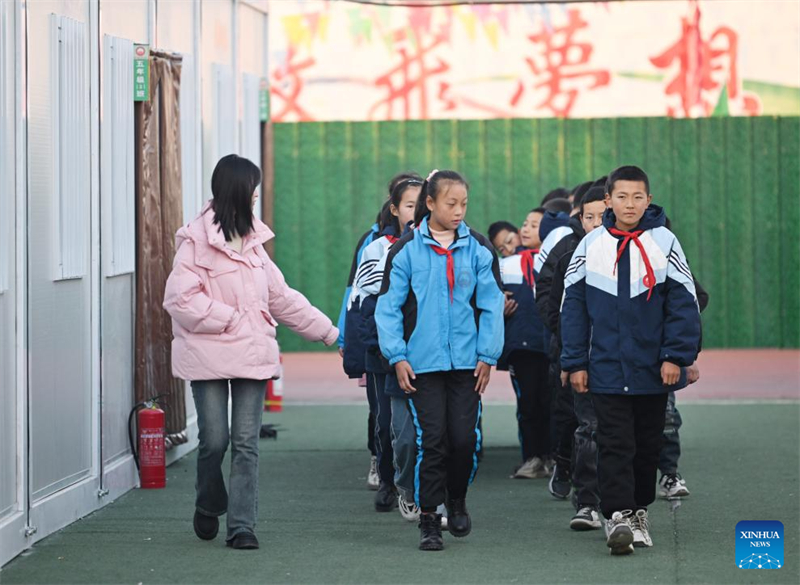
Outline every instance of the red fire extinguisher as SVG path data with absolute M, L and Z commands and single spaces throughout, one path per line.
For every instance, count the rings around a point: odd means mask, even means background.
M 154 399 L 136 405 L 129 415 L 129 437 L 134 457 L 140 476 L 140 487 L 144 489 L 164 488 L 166 483 L 165 438 L 165 414 Z M 130 423 L 133 415 L 137 410 L 137 447 L 134 447 L 132 437 L 130 433 Z
M 267 381 L 265 398 L 264 403 L 264 411 L 273 412 L 282 412 L 283 388 L 283 382 L 282 377 L 283 373 L 282 366 L 283 359 L 281 355 L 280 360 L 280 369 L 277 377 L 274 378 Z

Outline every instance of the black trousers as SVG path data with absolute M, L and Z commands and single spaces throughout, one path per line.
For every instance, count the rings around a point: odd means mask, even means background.
M 423 512 L 432 512 L 445 501 L 446 496 L 453 499 L 464 498 L 478 468 L 478 453 L 481 448 L 481 432 L 479 426 L 482 408 L 479 394 L 474 391 L 477 379 L 473 376 L 473 371 L 458 370 L 453 371 L 418 374 L 412 384 L 416 389 L 408 401 L 415 428 L 417 445 L 417 457 L 415 471 L 416 500 Z
M 598 490 L 597 467 L 597 445 L 596 441 L 597 421 L 592 401 L 592 396 L 588 393 L 580 394 L 573 391 L 574 410 L 578 423 L 574 436 L 572 479 L 576 495 L 576 501 L 578 510 L 584 506 L 598 506 L 600 501 Z
M 381 482 L 390 485 L 394 485 L 394 456 L 392 444 L 391 417 L 391 399 L 384 391 L 387 377 L 386 373 L 375 373 L 369 372 L 367 376 L 368 389 L 372 394 L 375 406 L 374 425 L 374 447 L 376 452 L 378 471 Z
M 560 378 L 560 366 L 555 369 L 551 368 L 551 386 L 553 394 L 551 428 L 551 436 L 553 456 L 559 466 L 570 467 L 571 462 L 574 458 L 573 449 L 574 434 L 578 426 L 578 420 L 574 412 L 573 391 L 569 383 L 562 386 Z
M 667 393 L 644 395 L 591 394 L 597 420 L 598 478 L 601 511 L 606 518 L 610 518 L 615 511 L 644 509 L 655 500 L 658 462 L 663 439 Z
M 535 456 L 548 460 L 551 451 L 550 440 L 550 401 L 549 360 L 545 354 L 526 351 L 514 351 L 509 358 L 511 380 L 517 399 L 518 434 L 522 452 L 523 462 Z

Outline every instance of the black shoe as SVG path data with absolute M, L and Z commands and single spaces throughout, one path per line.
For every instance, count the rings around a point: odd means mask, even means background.
M 259 549 L 259 543 L 255 534 L 247 532 L 242 532 L 234 536 L 232 540 L 227 541 L 227 546 L 236 549 L 244 550 L 249 549 Z
M 443 550 L 444 547 L 442 538 L 441 515 L 433 513 L 421 513 L 419 526 L 420 530 L 420 540 L 419 549 L 427 551 L 436 551 Z
M 553 475 L 550 480 L 549 485 L 549 490 L 552 496 L 558 499 L 567 499 L 569 496 L 572 488 L 571 481 L 571 471 L 568 465 L 557 463 Z
M 446 505 L 448 513 L 448 531 L 455 537 L 466 537 L 471 531 L 471 519 L 467 510 L 465 499 L 449 499 Z
M 381 482 L 381 483 L 374 499 L 374 503 L 376 511 L 381 512 L 392 512 L 398 505 L 398 498 L 395 486 Z
M 203 540 L 212 540 L 217 536 L 219 528 L 219 521 L 218 517 L 208 516 L 196 511 L 194 515 L 193 523 L 194 531 L 199 538 Z

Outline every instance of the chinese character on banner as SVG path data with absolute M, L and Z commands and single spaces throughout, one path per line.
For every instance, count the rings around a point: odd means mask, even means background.
M 689 17 L 683 17 L 681 37 L 661 54 L 649 59 L 658 69 L 669 69 L 677 60 L 679 70 L 664 90 L 667 96 L 674 95 L 679 98 L 680 106 L 668 105 L 667 112 L 670 116 L 694 117 L 711 115 L 722 100 L 727 100 L 720 110 L 727 113 L 729 103 L 737 106 L 742 113 L 756 116 L 762 108 L 757 96 L 741 90 L 737 70 L 738 34 L 730 28 L 723 26 L 716 29 L 707 40 L 703 39 L 700 23 L 701 12 L 697 3 L 693 1 Z
M 535 109 L 549 109 L 554 116 L 568 118 L 581 91 L 594 89 L 608 85 L 610 81 L 610 71 L 601 69 L 593 70 L 587 67 L 594 49 L 590 43 L 576 42 L 573 38 L 578 31 L 587 27 L 588 23 L 581 18 L 579 10 L 571 9 L 567 12 L 568 22 L 562 26 L 549 29 L 543 25 L 541 32 L 528 37 L 530 41 L 536 45 L 539 52 L 533 57 L 525 58 L 536 79 L 533 90 L 546 90 L 546 97 L 537 105 Z M 511 100 L 511 106 L 517 106 L 525 91 L 525 84 L 519 80 L 518 88 Z
M 314 66 L 315 60 L 312 56 L 300 61 L 295 60 L 296 52 L 294 48 L 289 48 L 285 65 L 276 69 L 273 75 L 273 82 L 270 93 L 278 99 L 272 121 L 279 122 L 288 121 L 289 116 L 294 115 L 296 121 L 313 121 L 313 117 L 300 105 L 299 99 L 303 89 L 303 80 L 300 75 L 302 71 Z
M 374 86 L 386 89 L 386 96 L 374 104 L 369 111 L 369 119 L 373 119 L 377 112 L 383 107 L 383 119 L 428 119 L 430 115 L 430 99 L 432 93 L 445 104 L 445 109 L 452 109 L 456 106 L 447 96 L 449 87 L 442 79 L 437 86 L 435 78 L 450 70 L 449 64 L 440 57 L 433 58 L 432 52 L 446 40 L 444 34 L 435 35 L 431 40 L 425 43 L 416 29 L 411 29 L 411 33 L 414 37 L 413 42 L 405 43 L 405 34 L 396 35 L 395 45 L 401 44 L 396 52 L 400 59 L 400 63 L 392 67 L 389 71 L 375 79 Z M 399 105 L 399 116 L 395 109 L 395 104 Z M 417 107 L 412 112 L 412 105 Z

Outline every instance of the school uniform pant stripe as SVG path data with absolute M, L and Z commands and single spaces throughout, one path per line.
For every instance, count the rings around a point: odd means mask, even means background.
M 414 404 L 413 399 L 409 399 L 408 404 L 411 411 L 413 421 L 416 433 L 416 438 L 417 452 L 416 463 L 414 473 L 414 496 L 415 502 L 418 507 L 420 506 L 420 470 L 422 463 L 424 450 L 423 449 L 423 432 L 419 420 L 418 414 Z
M 482 415 L 482 402 L 479 402 L 478 407 L 478 412 L 476 420 L 475 429 L 476 440 L 475 447 L 475 451 L 473 455 L 473 468 L 468 483 L 470 485 L 472 484 L 477 473 L 479 465 L 478 455 L 482 448 L 482 435 L 480 426 Z

